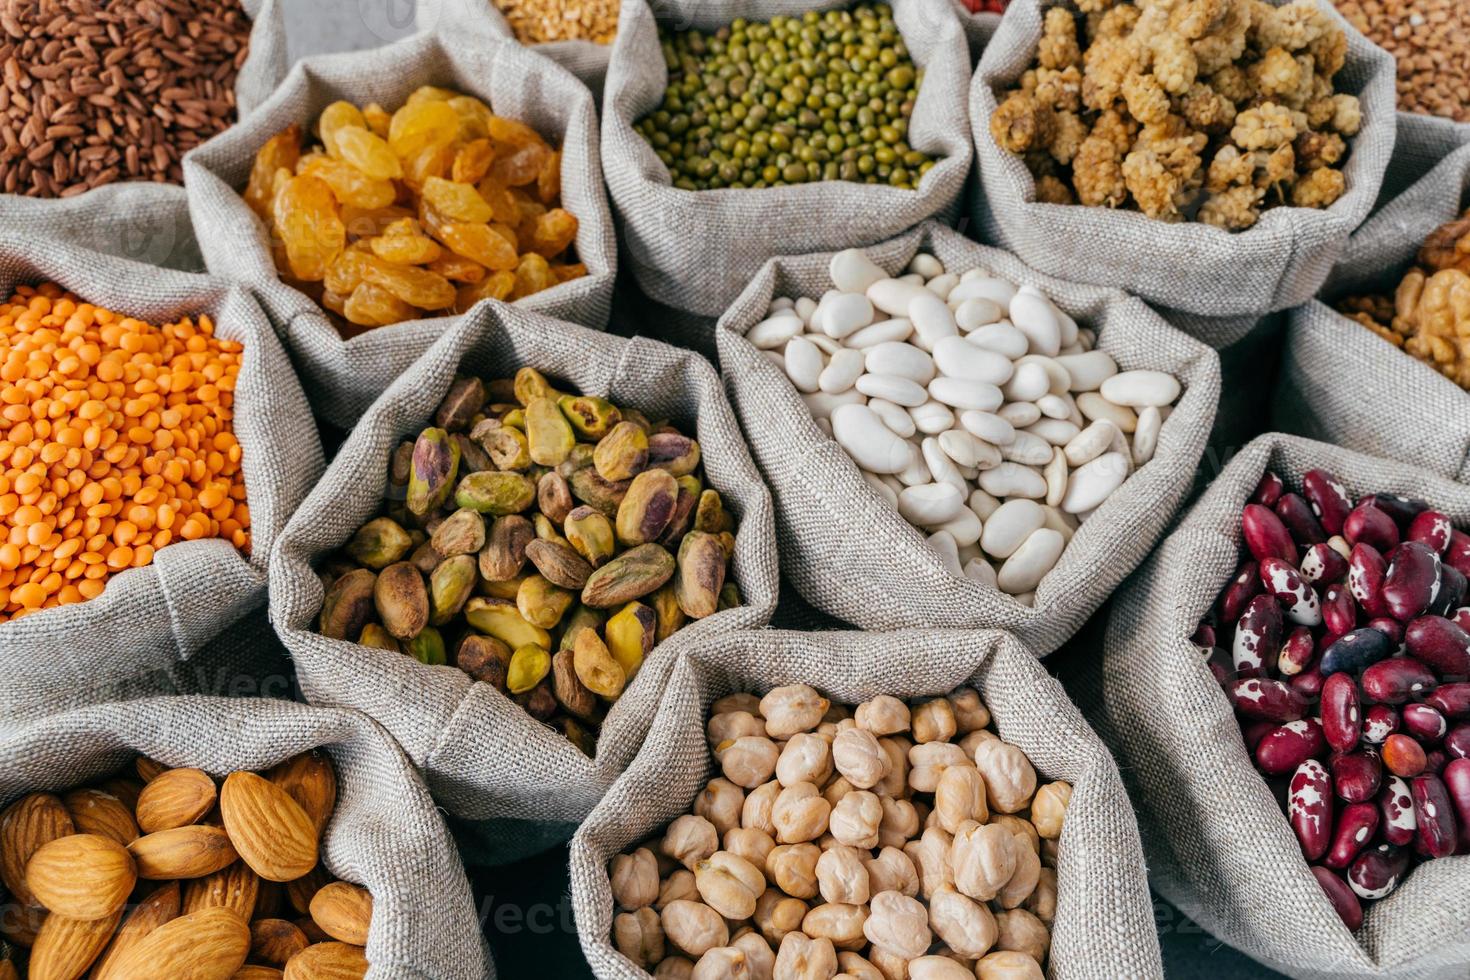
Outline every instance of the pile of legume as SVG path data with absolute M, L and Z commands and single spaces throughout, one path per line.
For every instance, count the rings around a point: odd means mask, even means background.
M 1357 29 L 1397 58 L 1398 105 L 1404 111 L 1439 116 L 1470 123 L 1470 5 L 1461 0 L 1334 0 L 1340 12 Z
M 157 326 L 91 305 L 51 283 L 37 287 L 20 287 L 0 309 L 0 622 L 42 609 L 97 597 L 113 573 L 150 564 L 156 550 L 174 541 L 217 537 L 248 551 L 250 522 L 241 467 L 242 451 L 232 432 L 232 406 L 242 347 L 238 342 L 217 339 L 208 316 Z
M 527 45 L 569 40 L 585 40 L 604 45 L 611 44 L 616 35 L 619 7 L 617 0 L 580 0 L 567 4 L 559 0 L 493 0 L 496 7 L 503 15 L 518 40 Z
M 662 42 L 670 80 L 661 106 L 637 124 L 670 171 L 675 186 L 689 191 L 733 187 L 758 188 L 837 179 L 913 189 L 935 161 L 908 144 L 908 125 L 923 73 L 914 66 L 887 4 L 860 4 L 850 10 L 815 12 L 758 23 L 740 19 L 714 32 L 664 32 Z

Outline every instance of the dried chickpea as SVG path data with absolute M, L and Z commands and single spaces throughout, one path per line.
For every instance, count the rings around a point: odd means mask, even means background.
M 907 959 L 887 951 L 877 946 L 871 946 L 866 955 L 872 966 L 876 968 L 885 980 L 908 980 Z
M 853 847 L 840 846 L 825 850 L 817 862 L 816 871 L 820 896 L 828 903 L 859 905 L 866 903 L 870 897 L 868 872 L 863 861 L 863 852 Z
M 1044 975 L 1037 961 L 1023 953 L 1014 951 L 1001 951 L 991 953 L 980 960 L 976 967 L 976 977 L 980 980 L 1044 980 Z
M 801 732 L 794 735 L 783 746 L 777 761 L 775 772 L 779 782 L 787 787 L 804 782 L 819 786 L 824 784 L 832 772 L 832 750 L 829 741 L 817 734 Z
M 679 956 L 672 956 L 661 961 L 652 973 L 656 980 L 692 980 L 695 964 L 686 958 Z
M 837 964 L 836 952 L 831 942 L 825 939 L 813 939 L 798 931 L 792 931 L 784 936 L 777 954 L 774 975 L 775 980 L 829 980 L 836 974 Z
M 873 787 L 874 791 L 887 796 L 898 798 L 906 797 L 910 793 L 908 752 L 913 746 L 909 740 L 900 736 L 880 738 L 879 742 L 888 761 L 886 775 Z
M 18 287 L 0 309 L 0 400 L 4 404 L 0 467 L 0 622 L 99 596 L 115 573 L 152 564 L 156 550 L 179 540 L 221 539 L 249 554 L 250 518 L 241 463 L 244 454 L 232 431 L 234 394 L 243 357 L 241 343 L 216 338 L 214 323 L 206 316 L 155 325 L 90 304 L 53 284 Z
M 988 817 L 985 783 L 977 770 L 971 766 L 951 766 L 941 774 L 935 792 L 934 813 L 941 827 L 953 835 L 966 821 L 985 822 Z
M 704 953 L 694 967 L 690 980 L 752 980 L 753 976 L 744 951 L 732 946 L 725 946 L 711 949 Z
M 890 768 L 889 758 L 873 732 L 859 728 L 850 728 L 837 733 L 832 746 L 832 759 L 836 770 L 854 786 L 865 790 L 877 785 L 888 773 Z
M 894 955 L 912 960 L 926 953 L 933 938 L 928 922 L 928 909 L 916 899 L 890 891 L 874 894 L 870 901 L 870 913 L 864 925 L 864 934 L 874 946 Z
M 744 712 L 758 717 L 760 713 L 760 698 L 750 692 L 736 692 L 717 699 L 711 706 L 710 711 L 711 717 L 734 712 Z
M 660 885 L 659 894 L 653 906 L 661 912 L 668 905 L 674 901 L 683 900 L 698 901 L 699 897 L 693 872 L 683 867 L 671 873 Z
M 1033 914 L 1049 927 L 1055 918 L 1057 897 L 1057 878 L 1056 869 L 1049 867 L 1042 867 L 1036 886 L 1020 907 Z
M 666 939 L 691 956 L 701 956 L 710 949 L 728 944 L 729 935 L 726 923 L 714 909 L 700 902 L 682 900 L 671 903 L 662 910 L 661 923 Z
M 831 833 L 836 840 L 848 846 L 870 849 L 879 845 L 879 831 L 883 817 L 883 808 L 879 797 L 868 791 L 856 790 L 843 797 L 837 806 L 831 810 L 829 822 Z
M 958 743 L 967 756 L 973 761 L 981 743 L 999 740 L 995 734 L 987 730 L 981 729 L 968 734 Z
M 919 875 L 912 860 L 903 850 L 895 846 L 884 846 L 875 857 L 864 858 L 864 867 L 868 874 L 869 890 L 870 895 L 882 891 L 896 891 L 914 898 L 919 894 Z
M 832 808 L 820 794 L 816 786 L 810 783 L 797 783 L 783 789 L 777 797 L 772 809 L 772 818 L 776 831 L 776 839 L 783 844 L 792 844 L 815 840 L 827 831 Z
M 853 980 L 885 980 L 884 976 L 874 965 L 861 955 L 851 952 L 840 952 L 838 956 L 838 965 L 842 973 L 838 975 L 849 977 Z
M 847 795 L 857 789 L 844 777 L 838 776 L 831 779 L 822 790 L 823 798 L 834 807 Z
M 617 950 L 640 967 L 650 968 L 662 960 L 665 953 L 665 938 L 658 911 L 646 906 L 630 913 L 620 913 L 614 917 L 613 928 L 614 942 Z
M 919 833 L 921 828 L 921 822 L 916 807 L 906 800 L 884 796 L 880 798 L 883 814 L 879 829 L 879 847 L 900 847 Z
M 752 980 L 771 980 L 774 971 L 775 953 L 770 944 L 757 932 L 747 929 L 738 934 L 732 941 L 731 946 L 740 950 L 744 953 Z
M 952 766 L 972 766 L 971 761 L 960 746 L 945 742 L 931 742 L 912 746 L 908 752 L 909 771 L 908 782 L 911 789 L 921 793 L 932 793 L 936 791 L 939 780 L 944 770 Z
M 1041 839 L 1036 828 L 1031 821 L 1014 815 L 997 813 L 991 815 L 987 822 L 1004 827 L 1010 831 L 1013 835 L 1024 838 L 1031 849 L 1039 854 L 1041 850 Z
M 826 903 L 812 908 L 803 919 L 801 932 L 815 939 L 826 939 L 837 949 L 852 951 L 860 950 L 866 944 L 863 928 L 869 912 L 866 905 Z
M 928 901 L 939 888 L 955 884 L 949 855 L 954 842 L 949 834 L 938 828 L 927 828 L 919 839 L 905 844 L 903 851 L 911 860 L 918 874 L 924 899 Z
M 760 736 L 743 736 L 730 743 L 724 744 L 715 752 L 725 777 L 738 786 L 751 790 L 769 780 L 774 773 L 781 750 L 772 739 Z
M 1041 837 L 1056 840 L 1061 834 L 1066 811 L 1073 791 L 1069 783 L 1057 781 L 1042 786 L 1036 793 L 1031 805 L 1030 820 Z
M 1036 790 L 1037 775 L 1023 750 L 1007 742 L 986 743 L 983 751 L 977 751 L 975 765 L 985 780 L 989 807 L 1004 813 L 1016 813 L 1027 806 Z
M 714 825 L 709 820 L 697 815 L 688 814 L 679 817 L 669 826 L 662 843 L 663 852 L 691 870 L 700 862 L 712 855 L 719 848 L 719 835 Z
M 656 858 L 648 848 L 640 848 L 629 854 L 616 855 L 611 862 L 610 877 L 614 900 L 620 908 L 631 911 L 653 904 L 659 893 L 659 879 Z
M 764 876 L 758 868 L 744 858 L 726 851 L 718 851 L 694 867 L 696 886 L 704 902 L 727 919 L 738 920 L 749 918 L 754 913 L 757 900 L 766 888 Z
M 805 902 L 798 898 L 783 894 L 780 889 L 768 889 L 758 900 L 753 920 L 764 939 L 774 945 L 779 945 L 787 933 L 798 930 L 808 908 Z
M 761 830 L 753 828 L 733 827 L 725 833 L 723 840 L 725 850 L 743 858 L 759 868 L 764 868 L 766 859 L 776 845 L 771 835 Z
M 1028 898 L 1037 887 L 1042 869 L 1039 854 L 1031 849 L 1025 838 L 1014 834 L 1008 834 L 1014 863 L 1014 869 L 1009 879 L 996 895 L 996 900 L 1003 909 L 1010 909 L 1018 907 Z
M 765 718 L 767 735 L 773 738 L 787 738 L 798 733 L 811 731 L 819 725 L 831 703 L 807 685 L 798 684 L 772 689 L 760 702 L 760 715 Z
M 764 720 L 746 711 L 731 711 L 712 716 L 707 724 L 708 739 L 711 749 L 725 742 L 732 742 L 743 736 L 765 736 Z
M 1004 828 L 996 825 L 981 825 L 969 823 L 954 835 L 950 856 L 955 886 L 960 892 L 981 901 L 993 900 L 1015 872 L 1017 851 L 1013 846 L 1014 835 Z
M 744 790 L 728 780 L 718 777 L 710 781 L 695 800 L 693 808 L 695 814 L 710 821 L 722 837 L 739 826 L 745 799 Z
M 951 950 L 968 959 L 977 959 L 987 953 L 997 940 L 998 930 L 996 920 L 989 908 L 949 887 L 945 887 L 938 890 L 929 900 L 930 925 L 935 933 Z
M 787 895 L 804 900 L 817 897 L 819 893 L 816 868 L 822 852 L 814 843 L 778 845 L 767 856 L 765 871 L 768 879 Z
M 910 980 L 973 980 L 974 974 L 959 962 L 942 955 L 930 955 L 911 960 L 908 966 Z
M 879 695 L 857 708 L 854 716 L 858 727 L 868 731 L 879 737 L 905 732 L 910 729 L 911 710 L 900 699 L 887 695 Z
M 972 688 L 963 688 L 947 696 L 955 717 L 958 735 L 965 736 L 977 731 L 985 730 L 991 722 L 991 714 L 978 693 Z
M 1002 951 L 1015 951 L 1024 953 L 1040 963 L 1046 956 L 1050 946 L 1050 930 L 1038 917 L 1024 909 L 1012 909 L 995 914 L 997 933 L 995 948 Z
M 772 780 L 758 786 L 747 793 L 742 810 L 741 822 L 744 827 L 762 831 L 774 837 L 775 833 L 775 826 L 772 816 L 772 810 L 782 788 L 779 782 Z
M 957 727 L 955 715 L 948 700 L 939 698 L 920 705 L 912 710 L 912 731 L 915 741 L 920 744 L 935 742 L 947 742 L 956 735 Z

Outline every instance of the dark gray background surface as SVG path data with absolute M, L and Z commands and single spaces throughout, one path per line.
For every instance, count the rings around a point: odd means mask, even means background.
M 519 864 L 495 869 L 471 869 L 486 935 L 494 950 L 499 975 L 507 980 L 534 977 L 579 980 L 591 977 L 577 943 L 567 887 L 564 849 L 558 849 Z M 284 0 L 292 59 L 318 53 L 371 48 L 411 34 L 414 26 L 414 0 Z M 1154 903 L 1168 980 L 1271 980 L 1280 976 L 1223 945 L 1161 899 Z

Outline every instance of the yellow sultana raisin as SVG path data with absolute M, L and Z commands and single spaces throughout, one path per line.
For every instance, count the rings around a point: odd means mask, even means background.
M 577 219 L 564 209 L 555 208 L 538 217 L 530 242 L 531 250 L 549 259 L 563 251 L 575 239 L 578 227 Z
M 488 172 L 495 155 L 494 145 L 490 140 L 481 138 L 466 143 L 457 150 L 451 170 L 452 179 L 457 182 L 472 184 L 478 184 Z
M 375 237 L 396 221 L 413 217 L 412 211 L 396 206 L 373 209 L 365 209 L 344 205 L 340 211 L 350 240 Z
M 345 302 L 343 313 L 350 322 L 364 326 L 382 326 L 400 322 L 414 315 L 411 307 L 387 290 L 372 283 L 364 282 L 355 289 Z
M 442 250 L 436 242 L 420 233 L 416 221 L 406 219 L 387 228 L 382 235 L 369 240 L 373 253 L 388 262 L 405 265 L 418 265 L 432 263 L 441 256 Z
M 520 222 L 520 213 L 516 199 L 510 190 L 492 177 L 487 176 L 479 182 L 477 188 L 480 194 L 492 208 L 494 221 L 513 225 Z
M 293 172 L 300 157 L 301 129 L 299 125 L 292 124 L 268 140 L 257 153 L 252 168 L 244 198 L 249 206 L 262 218 L 269 218 L 275 193 L 276 172 L 282 168 Z
M 317 154 L 309 158 L 303 158 L 303 165 L 298 172 L 315 175 L 328 183 L 340 204 L 370 210 L 391 206 L 396 198 L 397 193 L 392 180 L 370 178 L 346 161 Z
M 379 104 L 375 102 L 363 107 L 362 114 L 366 127 L 377 136 L 386 140 L 389 134 L 391 115 Z
M 274 208 L 275 226 L 282 239 L 291 271 L 296 278 L 306 281 L 319 281 L 324 278 L 328 267 L 342 251 L 346 244 L 346 231 L 338 213 L 336 201 L 329 185 L 317 177 L 303 175 L 290 178 L 276 198 Z
M 485 267 L 463 256 L 445 251 L 439 257 L 428 264 L 427 269 L 455 282 L 466 283 L 478 283 L 485 279 L 488 271 Z
M 513 269 L 518 265 L 517 247 L 488 225 L 457 222 L 447 222 L 438 229 L 436 236 L 455 253 L 468 258 L 494 271 Z
M 560 171 L 562 155 L 560 151 L 553 151 L 547 157 L 543 163 L 537 179 L 537 191 L 540 202 L 549 207 L 559 199 L 561 191 Z
M 515 286 L 509 298 L 513 301 L 538 292 L 557 284 L 557 280 L 545 258 L 535 253 L 529 253 L 521 257 L 515 272 Z
M 389 149 L 386 142 L 363 127 L 357 126 L 343 126 L 335 133 L 339 157 L 368 177 L 374 179 L 395 179 L 403 176 L 402 165 Z
M 517 147 L 529 145 L 540 145 L 544 148 L 545 144 L 539 134 L 531 127 L 519 121 L 492 114 L 486 119 L 489 136 L 498 142 L 507 143 Z
M 516 281 L 515 273 L 508 270 L 501 270 L 492 274 L 479 283 L 463 285 L 458 291 L 455 307 L 456 312 L 463 313 L 482 299 L 506 300 L 514 289 Z
M 336 136 L 338 131 L 345 126 L 367 127 L 363 113 L 351 103 L 339 100 L 330 104 L 323 110 L 318 119 L 318 131 L 322 144 L 330 155 L 338 156 Z
M 518 187 L 530 184 L 537 180 L 543 165 L 550 152 L 544 144 L 534 143 L 511 148 L 508 153 L 504 148 L 497 148 L 497 155 L 491 167 L 491 176 L 507 186 Z
M 325 289 L 346 297 L 363 281 L 367 258 L 372 254 L 364 242 L 357 242 L 347 247 L 328 267 L 323 282 Z
M 388 144 L 393 153 L 402 161 L 407 162 L 430 147 L 444 148 L 452 145 L 460 129 L 460 117 L 450 105 L 443 101 L 427 100 L 416 102 L 411 101 L 393 115 L 390 125 Z
M 570 281 L 574 279 L 586 276 L 588 272 L 586 265 L 582 263 L 560 264 L 553 263 L 549 266 L 558 283 Z
M 445 278 L 427 270 L 414 267 L 393 264 L 374 257 L 369 257 L 364 266 L 364 281 L 381 287 L 400 299 L 419 309 L 436 310 L 448 307 L 455 301 L 455 287 Z
M 473 185 L 451 181 L 438 177 L 430 177 L 425 181 L 421 192 L 423 197 L 437 213 L 452 221 L 475 223 L 485 223 L 493 218 L 493 210 L 490 204 L 481 196 Z
M 446 101 L 455 110 L 461 122 L 458 137 L 462 141 L 477 140 L 488 136 L 489 132 L 487 123 L 491 114 L 489 108 L 479 99 L 468 96 L 457 96 Z
M 431 178 L 443 178 L 450 170 L 454 155 L 453 145 L 435 146 L 427 146 L 415 156 L 404 162 L 404 181 L 411 189 L 418 190 Z

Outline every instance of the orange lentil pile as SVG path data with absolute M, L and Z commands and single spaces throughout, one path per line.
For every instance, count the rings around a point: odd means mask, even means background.
M 19 288 L 0 308 L 0 623 L 42 609 L 97 597 L 112 574 L 151 563 L 156 550 L 178 540 L 221 538 L 248 552 L 250 522 L 241 467 L 242 451 L 231 429 L 232 409 L 242 345 L 217 338 L 207 316 L 156 326 L 89 304 L 52 284 Z

